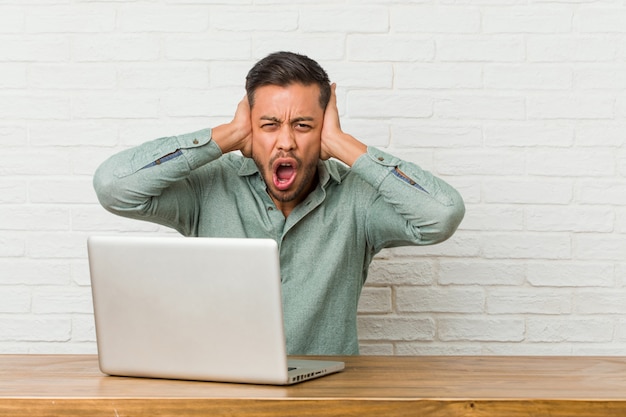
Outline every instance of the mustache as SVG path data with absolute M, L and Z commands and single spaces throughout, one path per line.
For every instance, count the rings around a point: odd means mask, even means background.
M 282 158 L 289 158 L 293 159 L 297 162 L 298 166 L 302 166 L 302 160 L 294 154 L 291 152 L 282 152 L 282 151 L 276 154 L 269 160 L 268 165 L 271 168 L 276 160 Z

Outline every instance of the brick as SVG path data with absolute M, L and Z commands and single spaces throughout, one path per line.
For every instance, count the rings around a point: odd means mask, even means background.
M 300 7 L 298 25 L 299 30 L 306 32 L 348 32 L 371 33 L 384 33 L 388 31 L 389 27 L 388 7 L 362 7 L 357 5 L 345 6 L 334 6 L 316 7 Z M 328 17 L 332 14 L 332 20 Z
M 241 87 L 244 85 L 246 76 L 251 67 L 251 63 L 245 62 L 219 61 L 209 63 L 209 73 L 210 77 L 209 81 L 212 88 L 229 87 Z
M 508 8 L 496 8 L 486 9 L 482 14 L 482 28 L 485 33 L 539 33 L 552 35 L 556 33 L 569 33 L 572 28 L 572 11 L 565 9 L 552 9 L 536 6 L 538 7 Z
M 523 340 L 525 335 L 525 324 L 523 320 L 514 318 L 508 319 L 478 318 L 442 318 L 437 320 L 438 324 L 437 332 L 439 340 L 447 342 L 452 341 L 487 341 L 510 342 L 518 342 Z
M 78 203 L 95 203 L 97 200 L 93 189 L 91 176 L 86 178 L 58 179 L 49 179 L 35 180 L 31 181 L 29 188 L 30 196 L 30 200 L 35 203 L 54 203 L 58 204 L 67 203 L 71 204 Z
M 0 269 L 2 272 L 2 276 L 0 280 L 0 285 L 27 285 L 31 286 L 40 285 L 67 285 L 70 281 L 70 265 L 64 262 L 41 260 L 34 261 L 29 259 L 12 258 L 10 259 L 0 259 Z
M 22 32 L 24 28 L 24 22 L 25 12 L 23 8 L 14 7 L 6 6 L 2 6 L 0 9 L 0 33 L 11 33 Z
M 358 331 L 360 339 L 365 341 L 382 340 L 414 341 L 417 340 L 433 340 L 435 333 L 435 324 L 432 319 L 428 318 L 414 317 L 402 317 L 390 316 L 384 317 L 376 316 L 362 315 L 358 317 Z
M 142 222 L 113 215 L 104 209 L 99 204 L 90 206 L 81 206 L 72 208 L 71 218 L 72 230 L 90 232 L 98 231 L 105 232 L 130 232 L 134 231 L 145 232 L 154 232 L 158 230 L 158 226 L 149 222 Z
M 540 181 L 535 181 L 531 179 L 522 179 L 513 178 L 509 179 L 492 179 L 483 181 L 483 191 L 484 201 L 488 203 L 508 203 L 531 204 L 567 204 L 571 202 L 573 198 L 573 190 L 574 184 L 572 180 L 568 179 L 543 179 Z
M 59 95 L 35 95 L 24 93 L 22 94 L 5 94 L 0 97 L 0 120 L 5 119 L 11 120 L 20 119 L 69 119 L 70 115 L 70 100 L 67 96 Z
M 599 179 L 595 180 L 582 180 L 577 183 L 576 192 L 578 202 L 585 204 L 597 204 L 620 205 L 626 205 L 626 185 L 623 180 L 615 179 L 616 180 L 610 179 L 604 180 Z
M 164 6 L 148 5 L 130 4 L 118 10 L 118 17 L 117 15 L 118 27 L 124 32 L 197 32 L 206 31 L 209 27 L 209 9 L 205 7 L 180 5 L 174 6 Z
M 490 64 L 485 66 L 484 73 L 484 80 L 485 88 L 489 89 L 508 90 L 567 90 L 571 89 L 573 81 L 572 69 L 565 66 L 528 64 Z
M 0 236 L 0 257 L 22 257 L 25 253 L 25 239 L 23 233 L 18 235 L 6 232 L 3 232 Z
M 2 285 L 0 288 L 0 299 L 4 301 L 0 305 L 0 313 L 26 313 L 30 312 L 31 306 L 31 290 L 27 287 L 22 286 L 18 287 L 6 286 Z
M 494 231 L 498 230 L 505 231 L 524 230 L 524 209 L 520 207 L 509 207 L 485 205 L 474 207 L 466 204 L 466 213 L 462 225 L 464 230 L 475 230 Z
M 340 90 L 351 88 L 362 88 L 366 89 L 383 88 L 392 88 L 395 82 L 397 86 L 397 72 L 394 72 L 394 68 L 391 64 L 385 63 L 364 63 L 330 62 L 324 66 L 332 82 L 335 82 Z
M 20 151 L 6 150 L 0 154 L 0 173 L 6 175 L 30 176 L 33 175 L 57 175 L 70 174 L 69 158 L 66 152 L 61 150 L 36 150 L 24 149 Z
M 522 175 L 525 171 L 525 161 L 520 156 L 517 151 L 503 150 L 494 150 L 443 150 L 435 154 L 435 161 L 437 172 L 442 174 L 453 175 Z
M 528 117 L 531 119 L 574 119 L 578 120 L 583 119 L 612 119 L 614 116 L 614 108 L 615 98 L 608 96 L 589 95 L 561 96 L 533 96 L 528 98 Z
M 423 6 L 396 6 L 391 8 L 391 26 L 394 31 L 401 32 L 442 33 L 448 34 L 465 33 L 478 33 L 481 28 L 481 12 L 475 8 L 436 6 L 425 5 Z
M 27 84 L 27 72 L 26 65 L 22 64 L 7 64 L 0 66 L 0 88 L 7 89 L 18 89 L 25 88 Z
M 7 341 L 40 342 L 44 341 L 49 342 L 65 342 L 70 339 L 71 329 L 71 320 L 66 318 L 58 317 L 42 317 L 25 315 L 17 317 L 12 316 L 8 317 L 0 317 L 0 327 L 2 331 L 0 334 L 0 340 Z
M 449 119 L 474 119 L 497 120 L 520 120 L 526 118 L 526 107 L 524 99 L 516 96 L 506 97 L 498 96 L 468 95 L 454 95 L 450 94 L 443 98 L 436 100 L 434 106 L 434 115 L 436 118 Z
M 618 233 L 622 233 L 622 234 L 626 233 L 626 207 L 622 207 L 624 208 L 616 208 L 615 211 L 616 216 L 615 217 L 615 231 Z
M 612 39 L 583 36 L 569 35 L 545 37 L 532 35 L 527 38 L 526 45 L 527 57 L 530 62 L 556 62 L 560 63 L 575 62 L 602 62 L 613 61 L 618 47 L 618 43 Z
M 30 126 L 29 135 L 31 145 L 38 146 L 72 146 L 77 147 L 93 145 L 96 146 L 114 146 L 118 141 L 118 129 L 116 125 L 103 122 L 92 122 L 71 121 L 67 122 L 43 122 Z
M 480 356 L 482 353 L 482 349 L 478 344 L 460 343 L 447 342 L 443 343 L 439 342 L 397 342 L 395 349 L 395 354 L 401 356 L 440 356 L 444 355 L 449 356 L 454 356 L 473 355 Z
M 278 37 L 274 34 L 269 32 L 260 32 L 254 38 L 252 53 L 256 59 L 260 59 L 270 53 L 281 50 L 287 50 L 305 54 L 315 59 L 323 66 L 325 61 L 336 60 L 343 60 L 346 56 L 346 35 L 343 33 L 320 33 L 322 32 L 308 33 L 290 32 L 288 36 L 284 36 Z M 250 62 L 251 67 L 254 62 Z
M 64 232 L 47 232 L 30 235 L 27 238 L 28 255 L 33 258 L 59 259 L 74 258 L 83 258 L 87 256 L 87 252 L 86 243 L 87 237 L 81 234 Z
M 572 355 L 572 348 L 570 344 L 560 343 L 561 344 L 539 343 L 533 343 L 529 342 L 519 343 L 492 343 L 486 342 L 481 345 L 483 346 L 481 354 L 484 355 L 509 356 L 563 356 Z
M 359 350 L 361 355 L 376 356 L 389 356 L 393 355 L 394 350 L 393 344 L 389 343 L 370 343 L 364 342 L 366 343 L 360 343 Z
M 433 100 L 420 94 L 401 91 L 390 91 L 371 91 L 365 92 L 359 91 L 349 92 L 347 99 L 347 106 L 349 114 L 356 117 L 389 118 L 398 117 L 426 118 L 432 115 Z
M 165 93 L 161 98 L 161 105 L 165 114 L 169 116 L 177 116 L 181 117 L 196 116 L 203 117 L 209 115 L 214 117 L 221 116 L 228 118 L 232 118 L 237 105 L 243 96 L 241 88 L 223 88 L 225 89 L 213 90 L 211 92 L 199 90 L 178 90 L 174 92 Z
M 387 287 L 364 287 L 360 297 L 358 309 L 359 313 L 388 313 L 392 312 L 391 293 L 391 288 Z
M 465 147 L 479 147 L 482 143 L 482 131 L 479 127 L 473 126 L 448 126 L 438 125 L 432 126 L 423 124 L 413 120 L 399 120 L 394 122 L 392 129 L 393 133 L 393 142 L 395 146 L 408 147 L 444 148 Z
M 626 303 L 623 302 L 626 295 L 626 289 L 622 288 L 617 290 L 614 288 L 607 288 L 602 290 L 580 290 L 574 294 L 574 313 L 587 315 L 604 314 L 619 314 L 621 315 L 626 314 Z
M 555 315 L 572 313 L 572 295 L 570 289 L 559 289 L 537 288 L 530 289 L 514 288 L 489 290 L 487 295 L 486 304 L 486 311 L 490 314 L 530 314 Z
M 70 260 L 71 268 L 71 272 L 70 276 L 73 283 L 79 286 L 90 286 L 91 284 L 90 274 L 88 260 L 85 258 L 78 260 Z
M 485 292 L 481 289 L 456 288 L 410 287 L 401 286 L 396 289 L 396 304 L 398 312 L 421 313 L 437 312 L 438 313 L 481 313 L 485 311 Z
M 24 181 L 0 179 L 0 204 L 11 203 L 25 203 L 27 196 L 27 183 Z
M 295 10 L 269 10 L 265 8 L 259 8 L 253 7 L 246 9 L 246 13 L 242 13 L 240 8 L 220 8 L 211 8 L 210 17 L 210 27 L 213 29 L 233 31 L 271 31 L 284 32 L 295 31 L 298 27 L 298 23 L 299 13 Z
M 0 143 L 3 147 L 12 146 L 23 146 L 28 143 L 28 136 L 26 127 L 21 125 L 14 124 L 10 124 L 4 126 L 0 125 Z
M 122 88 L 129 89 L 139 88 L 154 89 L 180 88 L 201 89 L 207 89 L 209 82 L 209 72 L 208 67 L 204 64 L 196 65 L 188 64 L 164 65 L 156 65 L 154 64 L 133 66 L 124 68 L 118 72 L 119 83 Z
M 477 235 L 461 231 L 457 231 L 452 237 L 444 242 L 435 245 L 415 247 L 411 246 L 394 248 L 389 251 L 394 255 L 403 258 L 407 257 L 411 258 L 416 257 L 434 257 L 438 256 L 449 257 L 475 257 L 480 255 L 480 240 Z
M 547 342 L 551 343 L 572 342 L 591 342 L 595 343 L 612 341 L 614 328 L 613 323 L 608 320 L 575 318 L 569 317 L 565 319 L 557 318 L 542 318 L 540 319 L 532 318 L 527 321 L 527 340 L 533 342 Z
M 251 59 L 251 40 L 249 35 L 233 33 L 231 34 L 199 35 L 170 35 L 165 38 L 163 47 L 165 56 L 168 60 L 226 60 Z
M 598 90 L 603 89 L 613 91 L 620 89 L 626 89 L 626 76 L 624 67 L 620 67 L 616 65 L 603 65 L 590 68 L 581 68 L 574 71 L 574 89 L 593 90 Z
M 548 262 L 534 261 L 527 264 L 527 280 L 529 284 L 533 286 L 564 287 L 610 287 L 614 285 L 616 274 L 615 269 L 612 262 L 603 262 L 593 261 L 589 262 L 579 261 L 552 261 Z
M 564 233 L 490 233 L 484 235 L 482 245 L 483 255 L 485 258 L 508 259 L 569 259 L 573 256 L 572 249 L 572 243 L 569 235 Z
M 394 83 L 396 88 L 401 89 L 409 89 L 413 88 L 426 89 L 479 89 L 483 87 L 483 72 L 482 65 L 469 63 L 459 64 L 405 64 L 399 63 L 394 66 L 395 72 Z
M 96 342 L 95 324 L 94 320 L 93 315 L 89 314 L 82 314 L 80 315 L 74 315 L 72 318 L 72 334 L 71 338 L 72 342 Z
M 38 36 L 3 36 L 0 46 L 0 62 L 61 62 L 69 60 L 70 52 L 70 47 L 69 38 L 62 36 L 48 35 L 44 37 Z
M 40 89 L 58 89 L 62 90 L 71 89 L 87 89 L 91 90 L 106 89 L 114 89 L 117 83 L 117 77 L 115 68 L 96 64 L 81 64 L 77 65 L 59 64 L 38 64 L 29 66 L 29 78 L 31 86 Z
M 595 147 L 600 146 L 610 146 L 619 147 L 626 143 L 626 135 L 622 134 L 626 130 L 626 125 L 613 125 L 605 122 L 601 123 L 596 123 L 592 122 L 591 124 L 577 126 L 575 132 L 576 144 L 579 146 Z
M 609 260 L 620 261 L 624 259 L 626 244 L 626 236 L 618 234 L 594 233 L 587 233 L 583 234 L 577 234 L 573 236 L 574 246 L 574 255 L 577 259 L 588 260 Z
M 143 95 L 135 93 L 101 93 L 97 94 L 83 95 L 74 98 L 73 116 L 80 119 L 123 118 L 156 118 L 160 115 L 159 98 L 152 95 Z
M 50 230 L 68 230 L 70 225 L 69 220 L 69 209 L 62 207 L 53 207 L 42 205 L 35 205 L 19 206 L 11 205 L 9 206 L 0 206 L 0 230 L 18 230 L 27 231 Z
M 435 267 L 432 261 L 415 259 L 413 260 L 376 260 L 370 265 L 367 283 L 375 285 L 431 285 L 434 281 Z
M 539 206 L 526 208 L 525 221 L 528 230 L 535 231 L 561 231 L 584 232 L 609 232 L 613 230 L 614 224 L 614 214 L 612 209 L 607 207 L 588 206 L 554 207 Z
M 521 62 L 525 56 L 525 45 L 524 40 L 519 36 L 489 36 L 447 37 L 437 40 L 436 45 L 437 49 L 436 58 L 444 62 Z
M 341 125 L 344 132 L 348 132 L 353 136 L 357 138 L 362 142 L 369 146 L 373 146 L 381 148 L 389 146 L 391 140 L 390 127 L 388 123 L 367 119 L 351 119 L 344 117 L 341 120 Z
M 91 4 L 93 5 L 79 5 L 55 7 L 51 7 L 41 6 L 28 9 L 25 19 L 26 32 L 39 33 L 86 33 L 109 32 L 114 31 L 116 23 L 116 10 L 109 6 Z
M 616 8 L 603 7 L 601 8 L 590 8 L 579 11 L 575 18 L 575 24 L 582 33 L 626 33 L 626 12 L 622 7 Z
M 418 62 L 430 61 L 434 58 L 435 52 L 435 44 L 432 39 L 415 36 L 399 35 L 394 34 L 392 35 L 349 35 L 347 42 L 347 52 L 348 58 L 352 61 L 361 61 L 378 62 L 382 61 L 403 62 Z
M 93 313 L 91 290 L 90 288 L 80 288 L 66 287 L 62 288 L 56 287 L 40 287 L 33 290 L 33 295 L 32 308 L 34 313 L 39 314 L 64 313 L 84 313 L 88 314 Z
M 156 37 L 143 34 L 109 34 L 107 35 L 96 34 L 89 36 L 81 36 L 73 39 L 73 46 L 72 50 L 74 59 L 79 62 L 140 61 L 152 61 L 159 58 L 160 50 L 160 39 Z
M 542 122 L 538 123 L 518 122 L 508 123 L 506 122 L 502 124 L 493 124 L 487 123 L 483 128 L 485 145 L 493 147 L 541 147 L 545 146 L 556 147 L 569 147 L 573 145 L 574 141 L 574 128 L 555 122 Z
M 524 283 L 526 272 L 524 265 L 517 262 L 509 262 L 485 261 L 480 259 L 456 260 L 450 260 L 444 259 L 439 262 L 438 285 L 469 285 L 496 286 L 501 285 L 518 286 Z

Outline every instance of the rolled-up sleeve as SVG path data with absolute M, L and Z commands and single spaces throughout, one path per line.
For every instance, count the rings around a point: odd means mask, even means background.
M 377 191 L 379 196 L 368 212 L 368 227 L 371 243 L 377 250 L 385 247 L 409 244 L 420 245 L 439 243 L 449 238 L 456 230 L 464 216 L 465 208 L 461 195 L 449 184 L 413 163 L 408 162 L 373 147 L 368 147 L 368 151 L 358 159 L 351 169 Z

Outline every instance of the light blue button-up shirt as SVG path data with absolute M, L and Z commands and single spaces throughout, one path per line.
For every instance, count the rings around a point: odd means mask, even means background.
M 357 317 L 358 300 L 373 256 L 383 248 L 405 245 L 424 245 L 438 243 L 451 236 L 463 218 L 464 205 L 459 193 L 446 183 L 418 167 L 372 147 L 349 168 L 336 160 L 320 161 L 318 166 L 319 184 L 286 218 L 275 206 L 267 191 L 262 176 L 253 160 L 233 153 L 222 155 L 221 149 L 211 139 L 211 129 L 206 129 L 193 133 L 157 139 L 111 157 L 98 168 L 94 178 L 94 186 L 101 204 L 108 210 L 118 215 L 153 222 L 173 228 L 185 236 L 271 238 L 279 244 L 285 328 L 288 354 L 358 354 Z

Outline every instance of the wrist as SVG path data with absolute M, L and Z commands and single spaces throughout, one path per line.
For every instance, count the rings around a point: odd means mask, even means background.
M 211 138 L 220 148 L 223 154 L 242 149 L 245 145 L 247 134 L 241 133 L 242 129 L 239 128 L 231 122 L 217 126 L 212 129 Z

